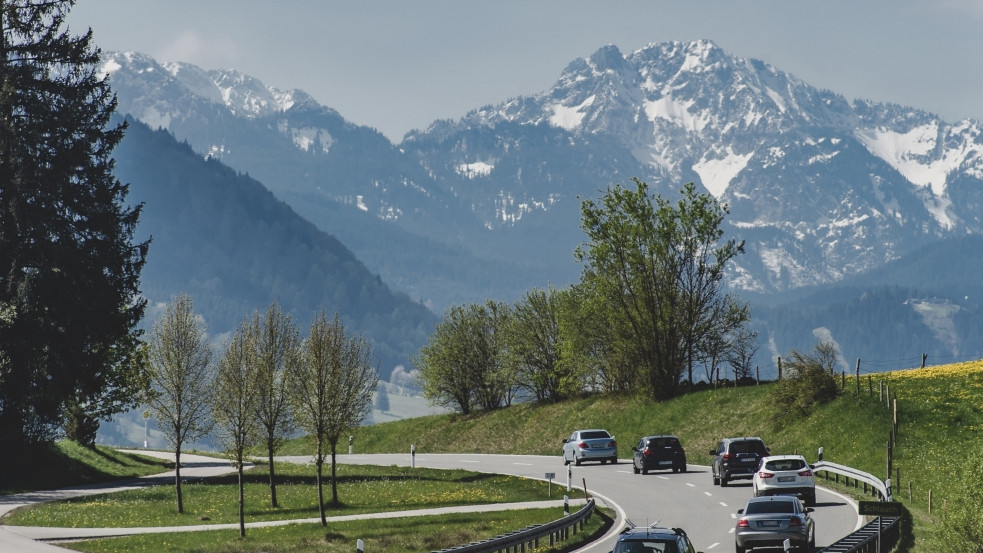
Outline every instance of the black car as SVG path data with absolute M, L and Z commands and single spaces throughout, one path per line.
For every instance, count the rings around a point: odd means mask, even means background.
M 619 536 L 612 553 L 697 553 L 685 532 L 680 528 L 663 528 L 655 526 L 648 527 L 628 527 Z
M 687 463 L 684 449 L 676 436 L 672 435 L 644 436 L 637 446 L 633 447 L 633 470 L 635 474 L 641 473 L 646 475 L 649 470 L 671 470 L 675 473 L 680 472 L 685 472 Z
M 751 480 L 758 467 L 761 457 L 768 456 L 770 452 L 760 437 L 740 437 L 736 438 L 723 438 L 716 449 L 709 451 L 714 457 L 711 468 L 714 485 L 726 486 L 730 480 L 746 479 Z

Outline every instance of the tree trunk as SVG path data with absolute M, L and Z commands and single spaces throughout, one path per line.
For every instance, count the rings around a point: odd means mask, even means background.
M 323 457 L 323 452 L 321 438 L 318 438 L 317 454 L 315 459 L 316 469 L 316 477 L 318 500 L 319 513 L 321 521 L 322 527 L 327 527 L 323 498 L 323 484 L 322 479 Z
M 274 446 L 273 441 L 268 441 L 267 445 L 268 447 L 269 484 L 271 496 L 271 504 L 273 508 L 278 508 L 278 503 L 277 499 L 275 475 L 274 462 Z
M 242 455 L 240 453 L 238 465 L 238 503 L 239 525 L 240 538 L 244 538 L 246 534 L 245 532 L 244 517 L 244 471 L 242 459 Z
M 179 446 L 175 451 L 175 478 L 176 494 L 177 510 L 178 514 L 183 514 L 183 506 L 180 471 L 180 458 L 181 452 Z
M 337 489 L 336 468 L 336 451 L 337 439 L 331 441 L 331 475 L 332 497 L 332 505 L 338 506 L 339 504 Z

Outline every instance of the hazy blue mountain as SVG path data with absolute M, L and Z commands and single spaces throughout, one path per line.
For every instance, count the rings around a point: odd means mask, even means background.
M 302 333 L 307 330 L 314 313 L 322 309 L 331 317 L 338 314 L 351 332 L 362 332 L 370 340 L 384 381 L 397 365 L 410 366 L 410 360 L 432 331 L 436 316 L 419 303 L 389 288 L 378 275 L 372 273 L 341 243 L 298 215 L 258 182 L 212 159 L 204 159 L 186 144 L 179 144 L 167 130 L 152 131 L 141 122 L 131 122 L 123 141 L 115 152 L 117 177 L 130 184 L 129 202 L 144 204 L 137 233 L 152 240 L 140 288 L 149 301 L 147 327 L 160 312 L 154 307 L 181 293 L 190 294 L 217 344 L 255 311 L 264 311 L 275 300 L 293 316 Z
M 853 331 L 883 358 L 895 358 L 899 345 L 965 356 L 973 330 L 944 331 L 945 325 L 972 326 L 975 257 L 940 244 L 980 235 L 983 200 L 983 142 L 978 121 L 950 123 L 922 110 L 867 100 L 851 101 L 832 91 L 818 89 L 762 61 L 735 57 L 705 41 L 657 43 L 627 54 L 607 45 L 588 57 L 571 61 L 548 91 L 477 108 L 456 120 L 440 120 L 394 144 L 374 130 L 354 124 L 299 90 L 281 91 L 232 70 L 206 71 L 184 63 L 162 63 L 135 53 L 110 53 L 105 66 L 120 100 L 120 112 L 168 130 L 198 153 L 254 177 L 299 214 L 347 246 L 380 280 L 440 313 L 446 306 L 490 298 L 512 300 L 530 288 L 575 281 L 580 273 L 571 253 L 584 236 L 578 225 L 582 198 L 599 196 L 607 186 L 639 177 L 664 196 L 673 194 L 691 180 L 730 206 L 727 233 L 745 241 L 747 251 L 729 273 L 729 285 L 755 303 L 765 348 L 777 354 L 816 340 L 815 328 L 849 328 L 850 320 L 864 321 L 864 303 L 875 297 L 899 324 L 892 333 Z M 892 281 L 890 269 L 900 263 L 921 275 L 911 282 Z M 941 250 L 953 256 L 920 266 L 916 259 Z M 931 345 L 915 346 L 914 336 L 933 335 Z M 932 282 L 949 282 L 938 297 Z M 961 309 L 934 308 L 948 300 Z

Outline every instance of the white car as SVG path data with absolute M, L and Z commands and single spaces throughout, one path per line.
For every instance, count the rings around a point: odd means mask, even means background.
M 752 480 L 753 491 L 755 497 L 770 495 L 793 495 L 800 496 L 808 507 L 816 504 L 815 487 L 815 477 L 812 469 L 803 456 L 799 455 L 774 455 L 761 458 L 758 469 L 754 474 Z
M 617 441 L 606 430 L 600 429 L 575 430 L 569 438 L 563 440 L 562 454 L 565 466 L 571 462 L 579 466 L 584 460 L 599 460 L 603 465 L 609 461 L 616 465 L 618 461 Z

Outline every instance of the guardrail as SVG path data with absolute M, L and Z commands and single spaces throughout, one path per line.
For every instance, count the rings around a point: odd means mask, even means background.
M 562 518 L 546 524 L 531 526 L 519 531 L 513 532 L 483 541 L 441 550 L 433 553 L 492 553 L 504 551 L 531 551 L 539 546 L 539 541 L 548 537 L 550 546 L 566 539 L 570 536 L 571 531 L 575 534 L 583 529 L 583 525 L 588 521 L 595 508 L 595 500 L 592 498 L 578 511 Z
M 820 553 L 882 553 L 890 551 L 898 542 L 900 535 L 900 517 L 879 517 L 858 530 L 836 542 L 820 550 Z
M 883 553 L 891 550 L 899 540 L 900 534 L 900 517 L 878 517 L 851 534 L 820 550 L 820 553 Z M 890 481 L 885 482 L 870 474 L 854 468 L 825 461 L 819 461 L 812 465 L 814 472 L 822 471 L 846 477 L 845 485 L 849 485 L 852 478 L 855 486 L 862 482 L 866 493 L 869 485 L 871 491 L 876 493 L 882 501 L 892 501 L 892 495 Z
M 869 486 L 878 493 L 881 499 L 885 501 L 892 501 L 892 495 L 889 481 L 885 482 L 870 474 L 850 467 L 824 461 L 819 461 L 812 465 L 813 471 L 823 471 L 843 476 L 848 479 L 847 484 L 850 478 Z

